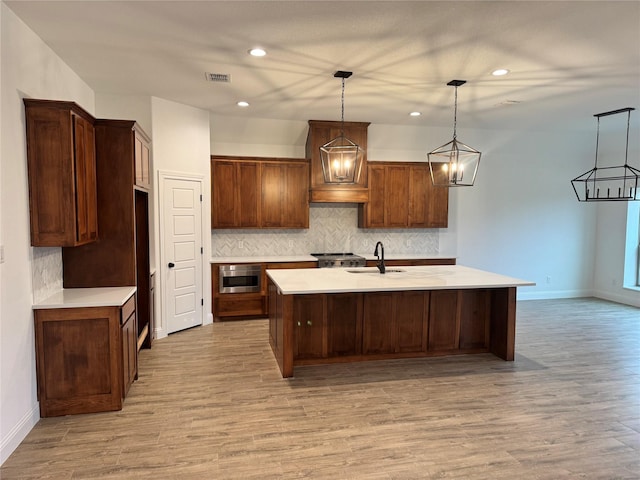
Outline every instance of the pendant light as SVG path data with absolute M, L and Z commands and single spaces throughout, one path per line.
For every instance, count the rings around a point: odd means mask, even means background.
M 428 153 L 428 159 L 432 183 L 436 186 L 454 187 L 465 186 L 473 186 L 476 176 L 481 156 L 480 152 L 457 140 L 457 88 L 467 82 L 464 80 L 452 80 L 446 84 L 455 88 L 454 127 L 453 140 L 443 145 Z
M 352 184 L 358 182 L 362 168 L 364 150 L 352 141 L 345 137 L 344 132 L 344 102 L 345 80 L 351 76 L 353 72 L 343 71 L 336 71 L 333 77 L 342 79 L 341 112 L 341 125 L 340 136 L 328 142 L 320 147 L 320 154 L 323 172 L 324 182 L 332 184 Z
M 630 117 L 631 112 L 634 108 L 630 107 L 593 115 L 597 118 L 596 152 L 594 168 L 575 178 L 571 182 L 578 201 L 584 202 L 595 201 L 629 201 L 640 200 L 640 170 L 628 165 L 628 152 Z M 600 121 L 601 117 L 619 114 L 627 112 L 626 142 L 625 147 L 625 160 L 623 165 L 617 166 L 598 167 L 598 154 Z

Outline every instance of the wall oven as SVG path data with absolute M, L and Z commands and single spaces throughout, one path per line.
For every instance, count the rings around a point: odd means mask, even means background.
M 221 265 L 219 268 L 219 293 L 236 293 L 261 292 L 261 287 L 262 269 L 260 264 L 241 264 L 239 265 Z

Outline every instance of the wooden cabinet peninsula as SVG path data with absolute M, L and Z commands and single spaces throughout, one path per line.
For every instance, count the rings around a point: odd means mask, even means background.
M 94 242 L 98 237 L 95 139 L 94 118 L 78 105 L 72 102 L 45 100 L 24 99 L 26 118 L 26 134 L 29 186 L 31 245 L 40 247 L 65 246 L 70 247 Z
M 289 228 L 300 229 L 309 227 L 309 162 L 305 159 L 288 159 L 252 157 L 211 156 L 212 194 L 212 229 L 272 228 Z
M 516 287 L 535 283 L 456 265 L 406 266 L 399 272 L 381 275 L 376 268 L 279 270 L 269 270 L 269 340 L 283 377 L 293 376 L 294 366 L 314 364 L 490 352 L 507 361 L 514 360 L 515 345 Z

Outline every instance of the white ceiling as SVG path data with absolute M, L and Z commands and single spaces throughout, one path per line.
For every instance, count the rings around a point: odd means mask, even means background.
M 485 128 L 596 129 L 593 114 L 625 107 L 640 107 L 640 2 L 636 1 L 470 1 L 306 1 L 4 1 L 7 5 L 97 92 L 155 96 L 209 110 L 215 114 L 293 120 L 340 120 L 340 81 L 332 76 L 337 69 L 355 72 L 345 85 L 345 120 L 389 124 L 452 125 L 454 88 L 445 85 L 454 78 L 468 81 L 458 89 L 458 125 Z M 205 72 L 231 74 L 230 84 L 207 82 Z M 268 56 L 261 58 L 250 57 L 246 51 L 255 46 L 266 48 Z M 498 67 L 512 70 L 506 77 L 493 77 L 490 73 Z M 247 100 L 251 106 L 242 110 L 235 105 L 238 100 Z M 424 114 L 417 118 L 407 116 L 414 109 Z

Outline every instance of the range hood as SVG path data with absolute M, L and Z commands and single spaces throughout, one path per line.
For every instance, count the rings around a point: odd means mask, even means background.
M 333 184 L 325 183 L 320 155 L 320 147 L 341 134 L 342 122 L 338 121 L 329 121 L 309 120 L 309 129 L 306 144 L 306 157 L 311 160 L 310 177 L 310 202 L 315 203 L 366 203 L 369 199 L 367 176 L 367 160 L 366 156 L 367 142 L 367 130 L 370 122 L 344 122 L 344 135 L 359 145 L 365 151 L 364 156 L 362 170 L 358 183 L 350 184 Z

